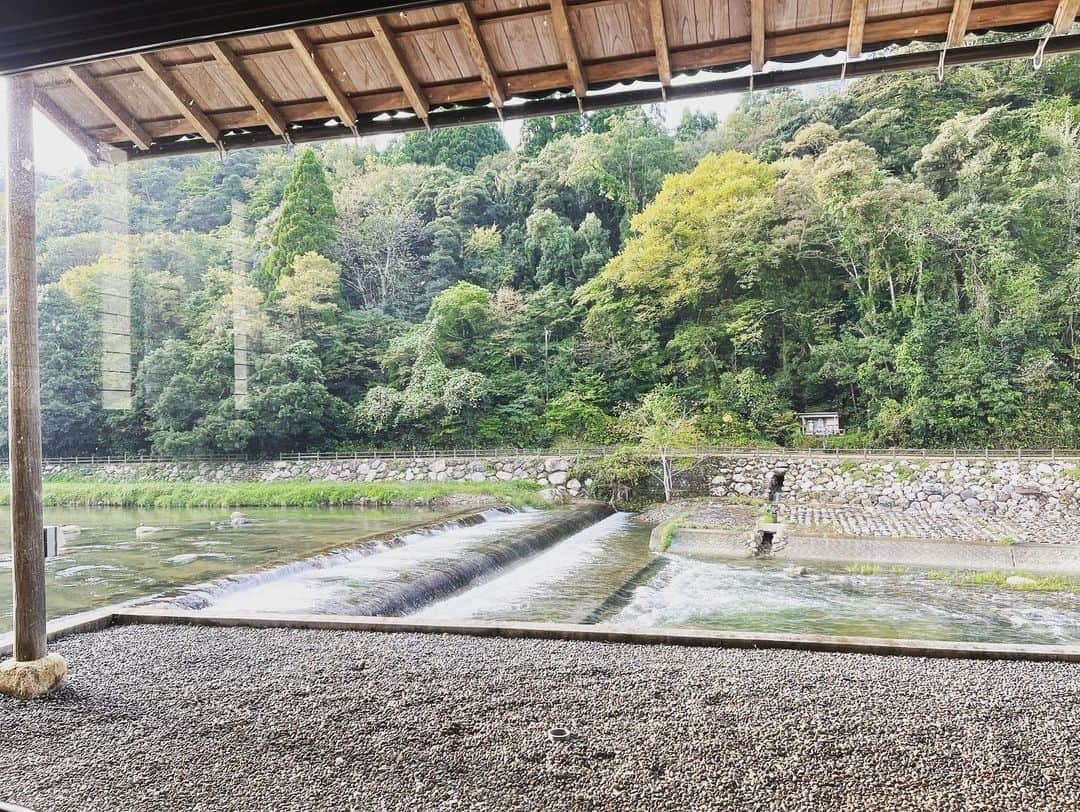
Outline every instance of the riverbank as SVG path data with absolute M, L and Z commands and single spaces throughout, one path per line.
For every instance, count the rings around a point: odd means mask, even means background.
M 371 506 L 396 506 L 426 504 L 477 506 L 498 504 L 519 507 L 542 507 L 550 503 L 541 493 L 541 485 L 525 481 L 445 481 L 305 482 L 301 481 L 217 483 L 196 482 L 75 480 L 45 482 L 43 496 L 45 507 L 88 506 L 155 508 L 187 508 Z M 9 491 L 5 488 L 0 494 L 0 504 L 8 504 Z
M 1080 665 L 1058 663 L 982 662 L 783 651 L 759 651 L 352 632 L 135 626 L 64 638 L 55 647 L 71 664 L 71 677 L 58 694 L 40 702 L 0 701 L 0 799 L 57 812 L 193 808 L 260 809 L 575 808 L 616 810 L 710 808 L 941 808 L 945 807 L 1075 809 L 1080 797 L 1073 775 L 1072 720 L 1078 712 Z M 570 739 L 552 742 L 548 730 L 568 726 Z

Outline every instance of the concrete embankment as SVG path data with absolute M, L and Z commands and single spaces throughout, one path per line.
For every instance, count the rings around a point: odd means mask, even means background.
M 614 512 L 610 505 L 587 502 L 559 512 L 507 538 L 498 540 L 483 550 L 471 553 L 437 571 L 410 582 L 391 586 L 387 591 L 355 604 L 355 613 L 359 615 L 382 616 L 403 615 L 463 590 L 511 563 L 541 551 L 581 531 Z
M 1015 545 L 937 542 L 911 539 L 856 538 L 793 536 L 785 539 L 783 546 L 773 546 L 770 557 L 777 560 L 841 562 L 852 562 L 919 567 L 982 570 L 1019 570 L 1035 573 L 1080 574 L 1080 547 L 1042 544 L 1019 544 Z M 669 551 L 685 555 L 738 559 L 754 558 L 754 551 L 747 541 L 747 534 L 736 534 L 729 531 L 677 528 L 670 535 Z

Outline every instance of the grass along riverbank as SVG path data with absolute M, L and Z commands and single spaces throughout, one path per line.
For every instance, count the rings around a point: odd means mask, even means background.
M 412 504 L 462 501 L 489 498 L 501 504 L 541 507 L 547 504 L 539 494 L 540 486 L 536 483 L 520 481 L 464 482 L 409 482 L 387 481 L 356 483 L 312 482 L 234 483 L 225 484 L 181 482 L 129 481 L 106 482 L 88 481 L 45 482 L 43 499 L 46 506 L 99 506 L 156 508 L 231 507 L 297 507 Z M 0 503 L 8 504 L 11 492 L 6 488 L 0 491 Z

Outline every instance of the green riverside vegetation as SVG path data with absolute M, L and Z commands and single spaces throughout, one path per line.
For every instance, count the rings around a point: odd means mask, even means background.
M 539 495 L 540 486 L 535 483 L 518 481 L 466 482 L 408 482 L 384 481 L 365 483 L 284 482 L 223 484 L 180 482 L 76 482 L 45 482 L 43 503 L 47 506 L 96 506 L 181 508 L 192 507 L 297 507 L 406 504 L 420 502 L 434 502 L 464 497 L 488 497 L 508 505 L 542 507 L 547 504 Z M 7 504 L 10 490 L 5 488 L 0 494 L 0 502 Z
M 838 90 L 758 92 L 724 119 L 691 110 L 671 132 L 656 107 L 527 120 L 520 147 L 512 150 L 493 124 L 407 135 L 382 146 L 335 142 L 296 150 L 271 148 L 131 163 L 124 190 L 104 167 L 39 180 L 38 230 L 43 436 L 46 454 L 273 455 L 295 451 L 646 443 L 667 459 L 682 444 L 799 445 L 798 411 L 839 410 L 847 446 L 1079 447 L 1080 419 L 1080 57 L 1069 55 L 1032 70 L 1029 61 L 950 67 L 941 83 L 932 71 L 862 78 Z M 102 350 L 127 358 L 115 335 L 102 337 L 103 292 L 119 285 L 131 296 L 132 407 L 118 412 L 102 409 Z M 233 398 L 234 333 L 239 322 L 251 352 L 247 400 Z M 108 224 L 126 190 L 131 234 L 115 239 Z M 647 423 L 663 412 L 663 432 Z

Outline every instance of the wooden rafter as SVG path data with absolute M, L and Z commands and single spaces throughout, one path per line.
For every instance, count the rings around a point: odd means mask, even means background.
M 102 155 L 102 145 L 73 120 L 46 92 L 38 91 L 35 95 L 34 106 L 55 126 L 79 147 L 82 151 L 86 153 L 92 164 L 100 162 Z
M 765 57 L 765 15 L 764 0 L 750 0 L 751 45 L 750 58 L 753 73 L 759 72 L 764 69 Z
M 84 66 L 73 66 L 65 69 L 68 79 L 108 117 L 119 130 L 141 150 L 149 150 L 153 139 L 136 120 L 134 116 L 121 105 L 106 86 Z
M 864 37 L 868 0 L 851 0 L 850 18 L 848 30 L 846 52 L 847 58 L 856 58 L 861 56 Z
M 553 32 L 561 53 L 570 75 L 572 85 L 576 96 L 580 99 L 586 96 L 588 88 L 588 83 L 571 29 L 565 0 L 550 0 L 550 14 Z
M 293 50 L 334 110 L 341 123 L 356 133 L 356 111 L 336 80 L 334 79 L 332 70 L 322 55 L 318 52 L 307 34 L 298 28 L 285 32 Z
M 954 47 L 962 45 L 968 29 L 969 18 L 972 10 L 973 0 L 954 0 L 949 22 L 946 41 L 947 47 Z
M 207 43 L 212 54 L 225 71 L 233 78 L 247 101 L 267 126 L 278 136 L 288 141 L 288 126 L 286 121 L 273 103 L 269 101 L 264 93 L 241 59 L 225 41 Z
M 369 17 L 366 21 L 380 47 L 382 54 L 418 117 L 426 122 L 431 107 L 426 94 L 407 67 L 403 54 L 394 34 L 380 17 Z
M 1060 0 L 1055 13 L 1053 24 L 1053 31 L 1057 34 L 1064 34 L 1070 31 L 1080 11 L 1080 0 Z
M 489 53 L 480 33 L 477 21 L 469 7 L 464 3 L 455 3 L 451 8 L 458 22 L 462 36 L 493 104 L 498 109 L 502 109 L 506 100 L 506 86 L 496 73 Z
M 195 101 L 192 96 L 181 83 L 154 54 L 138 54 L 133 57 L 144 72 L 164 95 L 173 100 L 183 116 L 195 130 L 207 143 L 213 144 L 218 142 L 220 130 Z
M 648 0 L 651 32 L 654 45 L 658 74 L 663 87 L 670 87 L 672 76 L 665 20 L 662 0 Z

